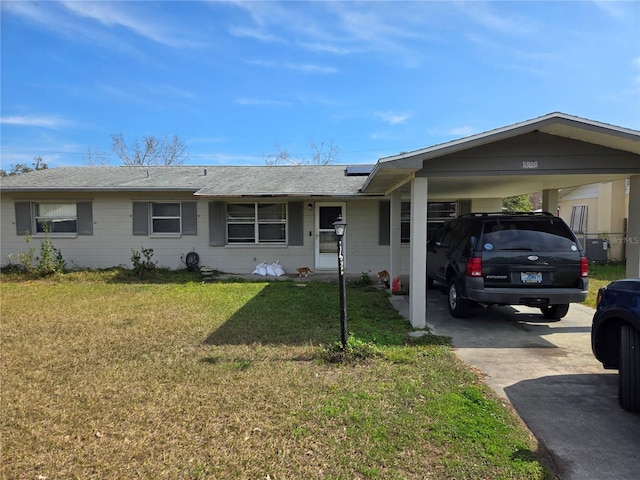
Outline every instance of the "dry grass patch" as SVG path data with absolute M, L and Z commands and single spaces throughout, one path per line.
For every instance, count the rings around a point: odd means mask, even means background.
M 350 287 L 347 293 L 350 331 L 360 340 L 374 343 L 382 355 L 354 364 L 330 364 L 321 360 L 321 347 L 339 339 L 338 293 L 336 284 L 311 283 L 303 289 L 290 282 L 262 283 L 201 283 L 194 279 L 170 283 L 136 283 L 121 279 L 121 271 L 96 274 L 68 274 L 61 278 L 27 281 L 20 277 L 3 275 L 1 284 L 2 388 L 2 478 L 120 478 L 339 479 L 510 478 L 541 479 L 546 475 L 535 455 L 537 446 L 519 420 L 452 353 L 444 340 L 434 337 L 408 341 L 409 326 L 391 307 L 385 294 L 371 287 Z

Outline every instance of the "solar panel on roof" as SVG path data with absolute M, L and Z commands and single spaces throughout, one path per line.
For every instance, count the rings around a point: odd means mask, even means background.
M 371 172 L 375 165 L 367 164 L 365 165 L 352 165 L 346 166 L 345 171 L 345 176 L 368 176 Z

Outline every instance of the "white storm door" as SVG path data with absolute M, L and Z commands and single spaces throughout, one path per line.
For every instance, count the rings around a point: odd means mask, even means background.
M 345 203 L 316 203 L 315 222 L 316 235 L 315 236 L 315 269 L 338 269 L 337 244 L 337 240 L 334 229 L 333 224 L 340 215 L 346 222 L 345 213 Z M 344 238 L 343 240 L 343 249 L 344 247 Z

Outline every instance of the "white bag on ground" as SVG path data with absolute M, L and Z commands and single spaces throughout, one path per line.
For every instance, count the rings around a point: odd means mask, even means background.
M 267 267 L 266 263 L 263 262 L 258 265 L 255 268 L 252 273 L 252 275 L 255 274 L 264 276 L 267 275 Z
M 285 272 L 281 265 L 280 266 L 279 261 L 277 261 L 271 265 L 271 267 L 273 271 L 275 276 L 280 276 L 285 275 Z

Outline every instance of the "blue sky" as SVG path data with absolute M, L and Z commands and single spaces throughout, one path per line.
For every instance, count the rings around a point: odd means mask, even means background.
M 433 145 L 558 111 L 640 131 L 640 1 L 492 2 L 398 2 L 282 2 L 268 1 L 162 2 L 1 1 L 1 162 L 4 169 L 42 157 L 50 168 L 64 165 L 121 164 L 111 149 L 111 134 L 121 133 L 129 142 L 147 135 L 178 135 L 187 145 L 189 164 L 264 165 L 264 158 L 282 148 L 303 161 L 312 156 L 311 142 L 335 145 L 339 150 L 338 163 L 374 163 L 378 158 Z

